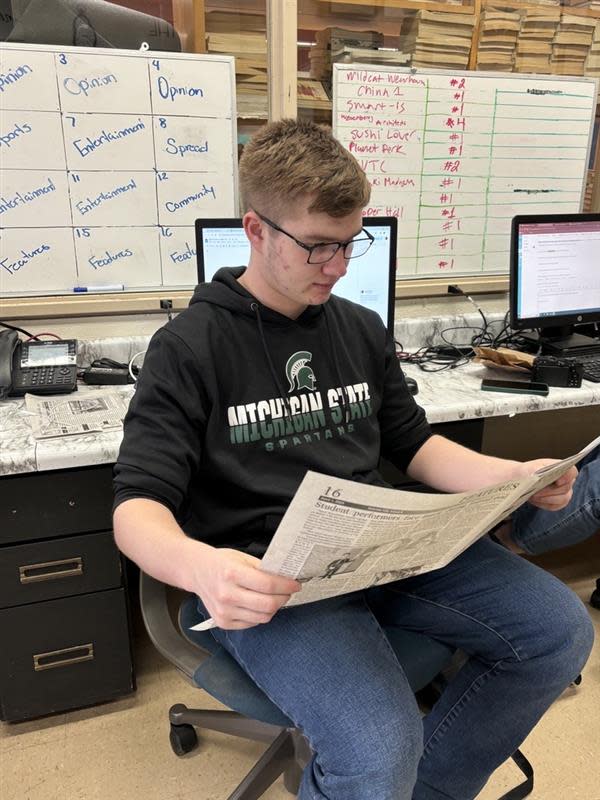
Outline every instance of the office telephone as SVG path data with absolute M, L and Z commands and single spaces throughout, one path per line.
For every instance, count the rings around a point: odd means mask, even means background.
M 77 341 L 73 339 L 46 341 L 20 341 L 15 330 L 0 331 L 0 398 L 8 396 L 21 396 L 26 393 L 43 394 L 68 393 L 77 390 L 77 368 L 76 363 Z

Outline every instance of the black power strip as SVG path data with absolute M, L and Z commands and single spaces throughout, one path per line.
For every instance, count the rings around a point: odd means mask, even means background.
M 82 377 L 85 384 L 92 385 L 124 385 L 130 383 L 134 383 L 134 379 L 130 375 L 128 368 L 107 367 L 101 366 L 91 366 L 84 370 Z

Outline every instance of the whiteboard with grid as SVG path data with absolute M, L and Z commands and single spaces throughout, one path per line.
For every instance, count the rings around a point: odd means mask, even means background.
M 407 279 L 451 275 L 506 274 L 509 268 L 510 223 L 513 215 L 580 212 L 583 200 L 597 98 L 597 85 L 594 79 L 534 75 L 471 72 L 423 71 L 365 65 L 334 64 L 333 83 L 333 126 L 335 135 L 358 160 L 370 180 L 372 195 L 364 214 L 398 216 L 398 277 Z
M 15 295 L 72 292 L 75 287 L 120 285 L 133 290 L 195 285 L 196 279 L 194 220 L 198 217 L 225 217 L 237 214 L 237 143 L 233 57 L 2 43 L 0 49 L 0 285 L 4 294 Z

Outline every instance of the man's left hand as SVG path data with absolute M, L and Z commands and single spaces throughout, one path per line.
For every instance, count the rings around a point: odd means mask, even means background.
M 572 497 L 573 485 L 578 474 L 578 469 L 574 466 L 554 482 L 530 497 L 528 501 L 531 504 L 541 509 L 551 511 L 556 511 L 561 509 L 568 505 Z M 557 463 L 557 459 L 538 459 L 522 463 L 522 466 L 526 474 L 532 474 L 541 468 L 552 464 Z

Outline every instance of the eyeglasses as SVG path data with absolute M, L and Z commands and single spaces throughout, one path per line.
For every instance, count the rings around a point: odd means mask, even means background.
M 370 249 L 375 237 L 368 231 L 363 229 L 357 237 L 344 242 L 326 242 L 309 245 L 299 240 L 269 219 L 255 212 L 260 219 L 272 228 L 290 238 L 300 247 L 308 252 L 307 263 L 312 264 L 323 264 L 333 259 L 339 249 L 343 248 L 343 258 L 348 259 L 356 258 L 364 255 Z

